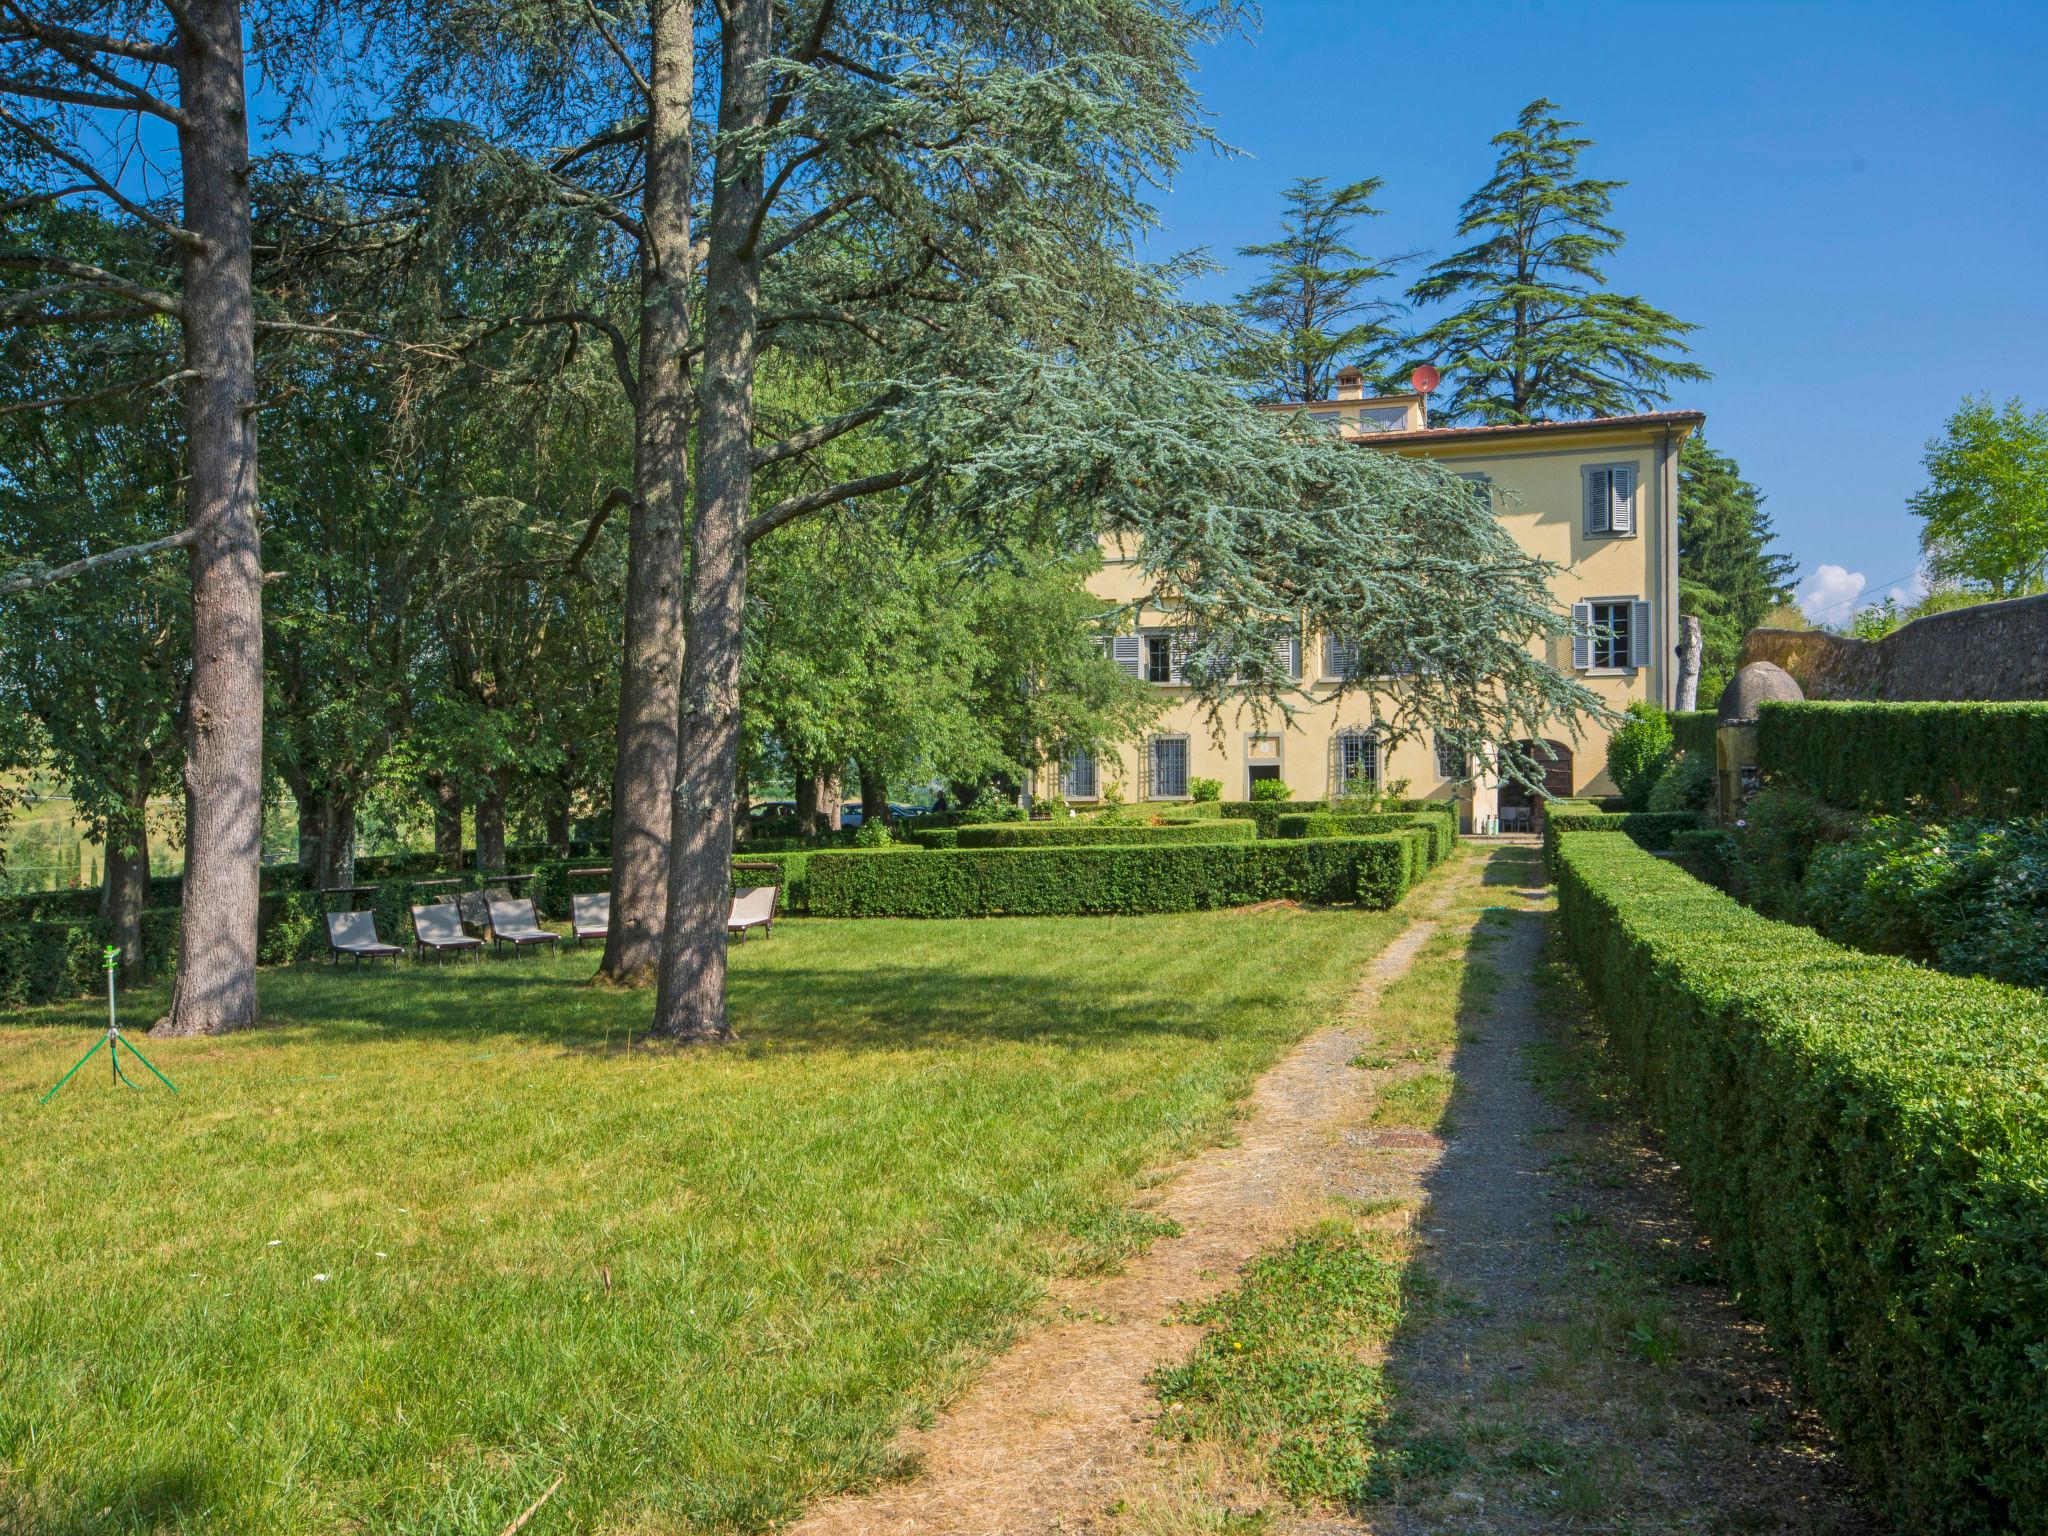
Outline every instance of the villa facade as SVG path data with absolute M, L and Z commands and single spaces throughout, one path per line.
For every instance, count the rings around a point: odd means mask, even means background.
M 1334 400 L 1298 406 L 1364 450 L 1427 458 L 1490 489 L 1496 516 L 1524 549 L 1561 567 L 1554 590 L 1560 614 L 1571 614 L 1580 638 L 1551 641 L 1548 655 L 1618 711 L 1638 698 L 1672 706 L 1676 692 L 1678 459 L 1681 444 L 1705 419 L 1698 411 L 1676 411 L 1531 425 L 1431 428 L 1422 395 L 1365 397 L 1348 370 Z M 1221 737 L 1178 679 L 1164 614 L 1146 606 L 1135 631 L 1111 641 L 1114 659 L 1167 694 L 1168 705 L 1143 739 L 1099 755 L 1077 754 L 1039 785 L 1081 806 L 1097 802 L 1112 783 L 1127 802 L 1185 800 L 1193 780 L 1218 779 L 1224 799 L 1244 799 L 1260 779 L 1281 779 L 1298 799 L 1320 798 L 1363 783 L 1407 782 L 1409 796 L 1457 800 L 1468 827 L 1499 814 L 1518 820 L 1530 797 L 1515 784 L 1499 785 L 1430 740 L 1383 741 L 1373 730 L 1370 699 L 1357 691 L 1339 700 L 1337 682 L 1349 661 L 1340 642 L 1311 632 L 1286 643 L 1289 667 L 1308 695 L 1291 724 L 1227 721 Z M 1552 721 L 1543 734 L 1553 796 L 1612 793 L 1604 768 L 1607 728 L 1591 719 Z M 1116 602 L 1141 602 L 1148 596 L 1138 565 L 1108 546 L 1092 590 Z

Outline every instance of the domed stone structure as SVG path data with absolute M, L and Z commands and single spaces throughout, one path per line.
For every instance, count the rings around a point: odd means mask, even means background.
M 1782 667 L 1767 661 L 1757 661 L 1742 667 L 1725 687 L 1717 708 L 1717 726 L 1726 727 L 1733 724 L 1755 722 L 1761 703 L 1778 701 L 1793 702 L 1802 701 L 1805 696 L 1798 683 Z

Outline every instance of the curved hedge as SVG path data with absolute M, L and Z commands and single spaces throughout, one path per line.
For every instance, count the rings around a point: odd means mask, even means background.
M 1768 780 L 1790 786 L 1839 807 L 1866 812 L 1909 811 L 1918 804 L 2006 819 L 2048 809 L 2048 703 L 1939 703 L 1777 702 L 1761 705 L 1758 723 L 1758 765 Z
M 968 826 L 956 829 L 957 848 L 1032 848 L 1099 845 L 1140 846 L 1159 844 L 1249 842 L 1257 836 L 1255 825 L 1244 821 L 1203 820 L 1159 825 L 1062 820 L 1031 823 Z
M 1612 1044 L 1690 1182 L 1696 1210 L 1747 1304 L 1761 1314 L 1863 1476 L 1884 1494 L 1899 1529 L 1944 1533 L 2048 1532 L 2048 1001 L 2037 991 L 1931 972 L 1901 959 L 1863 954 L 1753 912 L 1623 838 L 1565 835 L 1556 850 L 1564 944 L 1605 1016 Z
M 1396 904 L 1407 889 L 1420 837 L 1413 833 L 1370 837 L 1202 844 L 935 851 L 914 859 L 884 860 L 837 853 L 812 855 L 809 868 L 809 909 L 814 915 L 852 917 L 939 917 L 1153 913 L 1234 906 L 1275 899 L 1346 902 L 1384 908 Z

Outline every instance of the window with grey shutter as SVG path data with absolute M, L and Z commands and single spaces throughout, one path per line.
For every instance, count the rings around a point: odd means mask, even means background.
M 1326 636 L 1324 640 L 1324 655 L 1323 668 L 1325 677 L 1350 677 L 1356 675 L 1359 661 L 1359 644 L 1355 641 L 1344 640 L 1334 636 Z
M 1142 677 L 1144 655 L 1142 637 L 1137 635 L 1120 635 L 1113 637 L 1111 644 L 1111 655 L 1115 663 L 1133 677 Z
M 1631 599 L 1602 599 L 1574 605 L 1574 665 L 1581 670 L 1606 671 L 1631 670 L 1649 665 L 1649 604 Z
M 1587 602 L 1577 602 L 1572 605 L 1571 613 L 1572 665 L 1576 670 L 1589 670 L 1592 665 L 1591 629 L 1592 625 L 1592 605 Z
M 1584 531 L 1588 537 L 1629 535 L 1635 532 L 1635 470 L 1633 464 L 1583 465 Z
M 1095 799 L 1098 793 L 1098 779 L 1097 766 L 1093 754 L 1084 749 L 1075 749 L 1067 758 L 1063 766 L 1061 782 L 1062 794 L 1069 799 Z
M 1154 737 L 1150 744 L 1150 795 L 1154 798 L 1177 798 L 1186 796 L 1188 779 L 1188 743 L 1185 737 Z
M 1144 636 L 1145 664 L 1143 675 L 1147 681 L 1157 684 L 1170 684 L 1179 681 L 1179 670 L 1172 635 L 1152 633 Z
M 1275 642 L 1275 664 L 1279 675 L 1290 680 L 1298 680 L 1301 672 L 1300 661 L 1300 640 L 1298 635 L 1288 634 Z
M 1632 604 L 1631 629 L 1632 642 L 1631 665 L 1635 668 L 1647 668 L 1651 663 L 1651 649 L 1650 604 L 1639 601 Z

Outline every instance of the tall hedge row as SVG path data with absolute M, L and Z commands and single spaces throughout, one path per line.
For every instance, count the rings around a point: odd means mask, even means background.
M 28 1007 L 104 990 L 102 954 L 111 937 L 108 926 L 96 916 L 51 921 L 16 923 L 0 929 L 0 1007 Z M 153 974 L 167 974 L 175 962 L 180 912 L 175 908 L 149 908 L 140 913 L 144 971 Z
M 1140 846 L 1156 844 L 1250 842 L 1258 835 L 1254 825 L 1244 821 L 1192 821 L 1160 825 L 1092 822 L 1070 819 L 1066 820 L 1000 825 L 965 826 L 956 830 L 956 848 L 1034 848 L 1099 845 Z
M 1558 842 L 1557 871 L 1564 944 L 1605 1016 L 1613 1046 L 1691 1184 L 1695 1208 L 1747 1303 L 1763 1317 L 1869 1485 L 1882 1491 L 1899 1529 L 1937 1533 L 2048 1532 L 2048 1001 L 2037 991 L 1932 972 L 1897 958 L 1867 955 L 1753 912 L 1623 838 L 1571 834 Z
M 1689 755 L 1701 754 L 1710 762 L 1716 758 L 1717 713 L 1713 710 L 1671 711 L 1667 717 L 1671 727 L 1674 746 Z
M 1407 889 L 1422 833 L 1368 837 L 1203 844 L 932 851 L 913 858 L 881 859 L 838 853 L 812 855 L 809 868 L 808 908 L 815 915 L 846 917 L 941 917 L 1152 913 L 1226 907 L 1273 899 L 1349 902 L 1383 908 L 1396 904 Z
M 1351 836 L 1403 831 L 1412 828 L 1421 828 L 1428 835 L 1430 864 L 1439 862 L 1448 855 L 1456 839 L 1456 820 L 1448 811 L 1429 810 L 1350 814 L 1335 812 L 1294 813 L 1279 817 L 1276 826 L 1276 835 L 1281 838 Z
M 1841 808 L 1866 812 L 1907 812 L 1919 807 L 2004 818 L 2043 812 L 2048 803 L 2048 703 L 1945 703 L 1784 702 L 1763 704 L 1758 719 L 1758 764 L 1767 780 L 1790 786 Z

